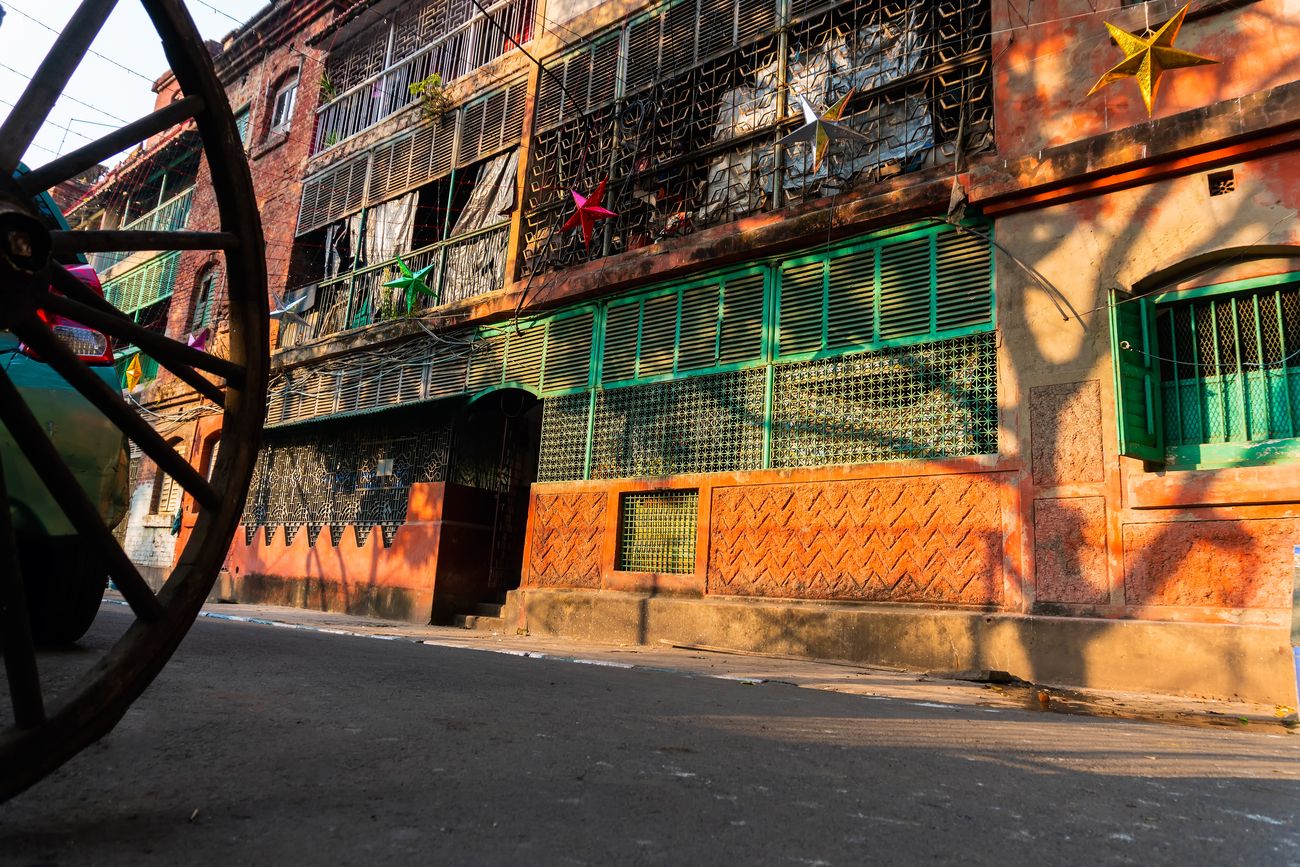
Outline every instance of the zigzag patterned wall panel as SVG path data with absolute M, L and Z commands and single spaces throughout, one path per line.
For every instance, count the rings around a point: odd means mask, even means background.
M 715 488 L 712 497 L 710 549 L 707 582 L 708 594 L 834 600 L 946 603 L 992 605 L 1002 601 L 1003 555 L 998 476 L 983 474 Z
M 599 588 L 601 584 L 600 556 L 605 527 L 607 494 L 603 492 L 581 493 L 535 494 L 533 498 L 533 522 L 529 561 L 524 586 L 532 587 Z

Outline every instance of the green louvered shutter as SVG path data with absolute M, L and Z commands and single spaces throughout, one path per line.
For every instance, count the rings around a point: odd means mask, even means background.
M 763 349 L 764 302 L 766 286 L 764 274 L 759 272 L 728 279 L 724 286 L 718 364 L 725 365 L 755 360 L 761 356 Z
M 802 263 L 788 263 L 782 266 L 779 317 L 779 354 L 784 356 L 819 351 L 823 346 L 823 330 L 825 306 L 825 260 L 818 260 Z
M 990 246 L 985 239 L 967 232 L 952 231 L 936 236 L 936 327 L 938 331 L 987 325 L 992 319 L 992 292 Z
M 642 318 L 637 378 L 644 378 L 672 373 L 674 368 L 678 310 L 678 292 L 645 299 L 642 306 Z
M 585 387 L 589 384 L 589 376 L 594 316 L 590 312 L 555 320 L 549 324 L 542 388 L 549 392 Z
M 677 370 L 681 372 L 713 368 L 717 362 L 718 340 L 719 300 L 718 283 L 688 287 L 682 292 Z
M 869 248 L 832 259 L 830 263 L 827 314 L 827 349 L 835 349 L 870 344 L 874 337 L 874 302 L 876 278 L 876 248 Z
M 1119 290 L 1110 290 L 1110 317 L 1113 365 L 1115 377 L 1119 447 L 1121 454 L 1156 462 L 1164 462 L 1161 398 L 1152 306 L 1148 298 L 1135 298 Z
M 636 375 L 637 341 L 640 317 L 640 303 L 634 302 L 609 306 L 606 314 L 601 381 L 607 383 L 633 379 Z
M 925 334 L 931 331 L 932 292 L 931 277 L 932 273 L 931 236 L 926 236 L 883 247 L 880 254 L 880 339 L 884 340 Z
M 504 374 L 504 380 L 535 389 L 540 389 L 542 372 L 543 354 L 545 345 L 546 327 L 541 324 L 534 324 L 516 331 L 507 331 L 508 340 Z

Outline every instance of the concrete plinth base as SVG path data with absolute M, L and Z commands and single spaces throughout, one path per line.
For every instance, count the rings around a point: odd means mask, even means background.
M 760 653 L 856 661 L 924 670 L 1000 669 L 1034 682 L 1099 689 L 1174 694 L 1288 705 L 1294 700 L 1292 656 L 1286 629 L 1272 627 L 1035 616 L 904 606 L 883 606 L 649 596 L 631 593 L 555 590 L 519 590 L 511 593 L 504 614 L 507 625 L 533 634 L 622 643 L 651 644 L 662 642 L 706 645 Z

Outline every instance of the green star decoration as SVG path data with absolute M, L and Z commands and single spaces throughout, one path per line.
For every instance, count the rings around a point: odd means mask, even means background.
M 420 294 L 435 298 L 435 294 L 428 284 L 426 278 L 435 269 L 436 265 L 430 265 L 413 273 L 403 260 L 399 258 L 396 263 L 403 275 L 382 284 L 385 288 L 400 288 L 405 292 L 406 308 L 408 313 L 412 311 L 416 300 Z

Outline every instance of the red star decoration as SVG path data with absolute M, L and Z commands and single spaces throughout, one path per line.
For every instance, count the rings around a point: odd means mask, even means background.
M 589 197 L 584 197 L 575 190 L 571 191 L 576 206 L 576 210 L 563 225 L 563 231 L 567 231 L 581 225 L 585 246 L 589 249 L 595 223 L 618 215 L 600 205 L 606 188 L 607 180 L 602 180 Z

